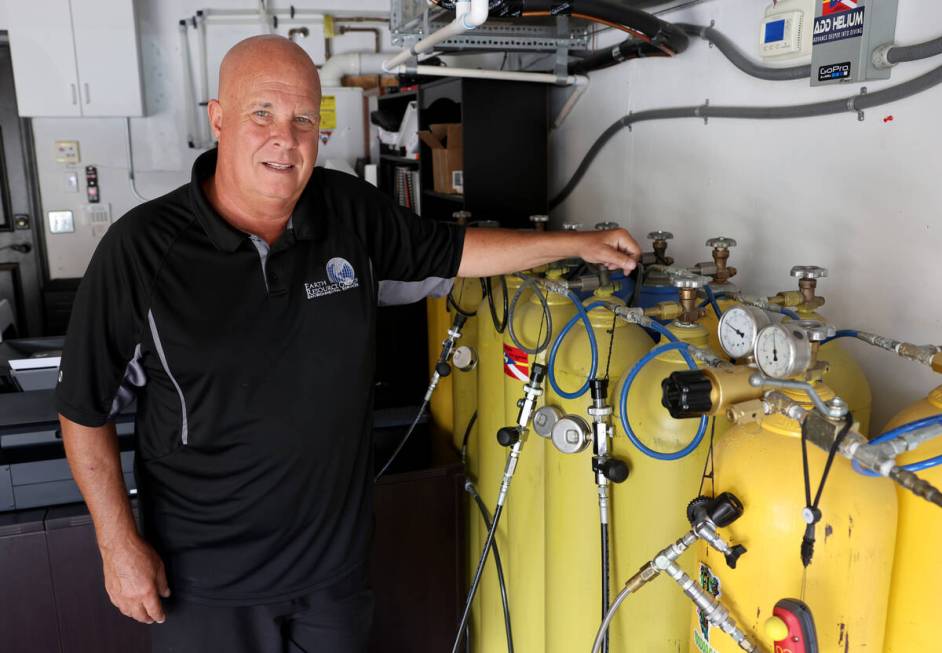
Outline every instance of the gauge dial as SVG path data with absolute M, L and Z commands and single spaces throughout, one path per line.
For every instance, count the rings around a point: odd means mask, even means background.
M 755 357 L 760 370 L 768 376 L 779 379 L 783 379 L 795 376 L 805 372 L 810 365 L 812 360 L 811 344 L 803 331 L 794 327 L 777 324 L 763 328 L 757 335 L 755 347 Z
M 724 312 L 719 322 L 718 331 L 719 342 L 724 351 L 731 357 L 736 359 L 752 356 L 758 331 L 772 323 L 764 311 L 750 306 L 740 305 L 731 307 Z

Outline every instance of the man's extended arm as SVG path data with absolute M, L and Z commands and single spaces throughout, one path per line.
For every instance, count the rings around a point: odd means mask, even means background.
M 500 229 L 481 229 L 471 228 L 466 230 L 459 275 L 463 277 L 479 277 L 503 274 L 524 270 L 569 257 L 578 257 L 590 263 L 603 264 L 611 270 L 622 269 L 626 274 L 633 270 L 641 253 L 640 246 L 625 229 L 588 232 L 531 232 Z
M 162 623 L 165 618 L 159 597 L 166 597 L 170 595 L 163 564 L 156 552 L 140 537 L 135 524 L 122 473 L 118 443 L 114 425 L 110 423 L 100 427 L 88 427 L 75 423 L 60 414 L 60 421 L 67 458 L 74 478 L 84 498 L 92 517 L 102 558 L 106 590 L 112 602 L 123 614 L 143 623 Z

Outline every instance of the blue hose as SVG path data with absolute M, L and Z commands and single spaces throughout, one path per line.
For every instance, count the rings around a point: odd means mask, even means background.
M 830 342 L 839 338 L 850 337 L 858 337 L 858 331 L 854 330 L 837 330 L 835 335 L 822 341 L 822 345 L 826 344 Z
M 668 453 L 657 451 L 646 446 L 637 436 L 632 429 L 628 418 L 627 403 L 628 394 L 631 386 L 641 369 L 648 363 L 659 355 L 674 350 L 678 350 L 691 369 L 697 369 L 697 365 L 689 353 L 687 343 L 677 341 L 671 333 L 665 329 L 664 330 L 674 341 L 655 347 L 637 362 L 627 376 L 621 391 L 619 407 L 621 414 L 621 422 L 627 436 L 634 446 L 647 456 L 662 461 L 670 461 L 682 459 L 691 453 L 699 446 L 705 434 L 708 421 L 706 416 L 701 417 L 698 431 L 690 443 L 679 451 Z
M 577 314 L 565 325 L 556 338 L 551 348 L 548 363 L 548 374 L 549 382 L 554 392 L 561 397 L 567 399 L 577 399 L 588 391 L 591 379 L 596 376 L 598 361 L 598 347 L 594 332 L 587 312 L 608 305 L 604 302 L 594 302 L 585 307 L 575 294 L 571 291 L 567 294 L 577 309 Z M 592 357 L 590 371 L 584 384 L 574 392 L 564 391 L 558 384 L 555 377 L 555 362 L 561 344 L 566 335 L 580 319 L 583 323 L 586 330 Z
M 802 318 L 795 312 L 785 308 L 781 308 L 780 313 L 793 320 L 798 321 Z
M 869 444 L 880 444 L 925 427 L 937 424 L 942 424 L 942 415 L 935 415 L 902 425 L 883 434 L 871 440 Z M 942 464 L 942 455 L 901 466 L 904 471 L 916 472 L 935 467 Z M 857 472 L 867 476 L 878 477 L 877 473 L 862 468 L 857 461 L 853 461 L 853 467 Z
M 708 299 L 699 306 L 702 307 L 707 304 L 711 305 L 717 318 L 721 318 L 722 312 L 716 300 L 717 296 L 709 285 L 702 286 L 703 287 Z
M 646 327 L 657 332 L 667 339 L 670 343 L 678 342 L 677 337 L 666 327 L 655 320 L 651 320 L 650 325 L 646 325 Z

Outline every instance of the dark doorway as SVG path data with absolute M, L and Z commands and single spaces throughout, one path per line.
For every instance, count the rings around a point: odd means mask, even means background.
M 22 337 L 43 335 L 43 323 L 41 293 L 42 275 L 40 243 L 41 220 L 34 210 L 35 202 L 32 169 L 32 136 L 28 119 L 19 118 L 17 107 L 10 53 L 6 32 L 0 31 L 0 301 L 7 300 L 13 309 L 15 334 Z

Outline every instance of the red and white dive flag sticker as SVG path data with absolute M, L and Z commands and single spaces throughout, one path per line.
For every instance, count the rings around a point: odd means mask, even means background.
M 508 376 L 518 381 L 525 382 L 529 381 L 529 364 L 528 355 L 523 351 L 511 345 L 504 344 L 504 373 Z

